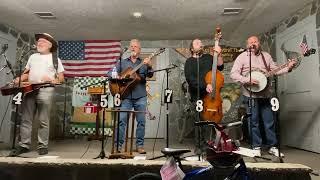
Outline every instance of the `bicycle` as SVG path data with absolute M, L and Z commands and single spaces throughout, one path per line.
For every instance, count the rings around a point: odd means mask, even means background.
M 216 169 L 235 168 L 224 180 L 231 180 L 240 178 L 244 180 L 248 180 L 252 179 L 248 171 L 243 159 L 241 155 L 234 153 L 238 148 L 235 142 L 231 140 L 225 131 L 227 128 L 238 125 L 242 125 L 242 121 L 221 125 L 216 124 L 215 122 L 201 121 L 194 124 L 198 126 L 203 126 L 207 125 L 215 127 L 216 132 L 216 136 L 215 141 L 208 141 L 207 146 L 207 161 L 211 164 L 207 167 L 200 168 L 192 170 L 188 172 L 184 172 L 185 173 L 184 180 L 197 179 L 205 180 L 206 178 L 211 179 Z M 181 149 L 165 148 L 160 151 L 168 158 L 172 157 L 183 172 L 183 168 L 181 161 L 182 160 L 181 156 L 186 153 L 191 152 L 191 150 L 187 149 Z M 159 174 L 144 172 L 133 176 L 128 180 L 161 180 L 161 176 Z

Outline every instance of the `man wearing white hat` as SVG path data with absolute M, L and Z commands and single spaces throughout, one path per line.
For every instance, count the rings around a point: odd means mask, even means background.
M 33 118 L 39 119 L 38 140 L 38 154 L 43 155 L 48 154 L 49 128 L 51 104 L 54 91 L 54 87 L 48 87 L 46 86 L 30 93 L 25 94 L 22 104 L 22 114 L 21 119 L 19 144 L 16 149 L 13 149 L 9 156 L 17 156 L 23 153 L 30 151 L 31 140 L 32 124 Z M 29 58 L 24 71 L 22 75 L 14 80 L 15 84 L 26 81 L 32 84 L 37 83 L 45 83 L 58 84 L 64 82 L 63 67 L 61 61 L 57 56 L 56 52 L 58 47 L 57 43 L 51 35 L 46 33 L 42 33 L 35 35 L 37 49 L 38 53 L 32 54 Z

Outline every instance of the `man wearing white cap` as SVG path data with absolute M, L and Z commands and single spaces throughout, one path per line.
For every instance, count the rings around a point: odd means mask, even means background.
M 46 86 L 30 93 L 25 94 L 22 104 L 22 114 L 21 119 L 19 144 L 16 149 L 13 149 L 9 156 L 17 156 L 23 153 L 30 151 L 31 140 L 32 124 L 33 118 L 39 119 L 38 140 L 38 154 L 43 155 L 48 154 L 49 128 L 51 104 L 54 91 L 54 87 Z M 32 54 L 29 58 L 24 71 L 22 75 L 14 80 L 15 84 L 26 81 L 32 84 L 37 83 L 43 83 L 58 84 L 64 82 L 63 67 L 61 61 L 57 56 L 56 52 L 58 47 L 57 43 L 51 35 L 46 33 L 42 33 L 35 35 L 37 49 L 38 53 Z

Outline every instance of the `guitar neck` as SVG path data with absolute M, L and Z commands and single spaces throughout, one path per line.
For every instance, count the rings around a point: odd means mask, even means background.
M 131 71 L 131 74 L 135 73 L 138 69 L 139 70 L 144 64 L 142 59 L 142 62 Z M 150 59 L 151 59 L 156 55 L 154 53 L 149 56 L 147 57 Z

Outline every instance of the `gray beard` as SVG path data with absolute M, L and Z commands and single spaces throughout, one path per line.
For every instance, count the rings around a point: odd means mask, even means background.
M 132 50 L 131 55 L 132 57 L 136 57 L 137 55 L 137 53 L 133 51 Z

